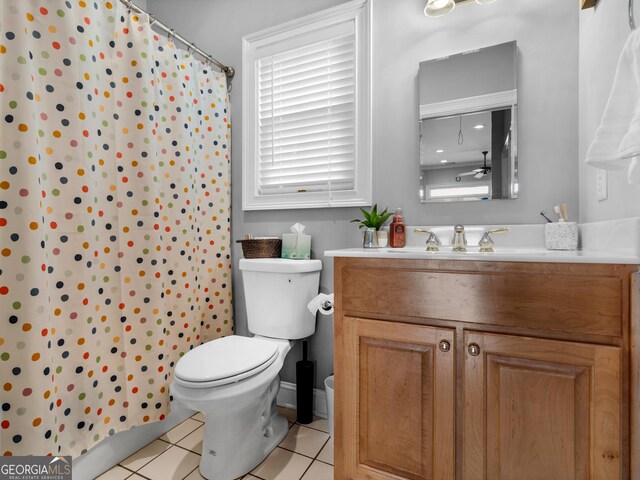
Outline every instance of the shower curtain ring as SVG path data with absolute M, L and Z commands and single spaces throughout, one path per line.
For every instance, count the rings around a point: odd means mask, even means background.
M 156 21 L 155 17 L 153 16 L 155 15 L 149 14 L 149 25 L 152 26 Z
M 172 29 L 168 32 L 167 37 L 169 41 L 172 41 L 173 38 L 175 38 L 175 31 L 176 30 Z
M 195 43 L 194 42 L 190 43 L 188 50 L 189 50 L 190 47 L 193 51 L 192 53 L 195 54 L 196 52 L 196 48 L 197 48 Z

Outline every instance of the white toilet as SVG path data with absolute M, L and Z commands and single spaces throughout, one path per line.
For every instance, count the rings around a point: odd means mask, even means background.
M 249 331 L 256 336 L 250 338 L 235 335 L 211 341 L 195 348 L 184 355 L 176 364 L 171 391 L 174 399 L 206 416 L 204 439 L 200 467 L 201 475 L 210 480 L 231 480 L 246 474 L 259 464 L 287 436 L 288 421 L 276 411 L 276 396 L 280 387 L 279 372 L 294 340 L 308 337 L 315 332 L 315 317 L 307 309 L 308 302 L 318 294 L 320 271 L 322 267 L 321 260 L 241 259 L 239 267 L 242 271 Z

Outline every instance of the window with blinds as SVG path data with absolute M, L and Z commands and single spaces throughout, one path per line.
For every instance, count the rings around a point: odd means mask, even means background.
M 245 78 L 245 85 L 252 79 L 253 85 L 244 91 L 254 93 L 245 97 L 243 184 L 243 208 L 254 209 L 365 205 L 370 203 L 370 137 L 370 120 L 366 117 L 370 109 L 368 78 L 368 44 L 364 49 L 356 24 L 367 2 L 360 0 L 345 5 L 355 13 L 345 18 L 343 5 L 330 10 L 342 13 L 343 20 L 326 27 L 327 15 L 322 15 L 317 27 L 307 19 L 301 19 L 304 27 L 291 26 L 291 30 L 277 32 L 272 43 L 262 35 L 255 46 L 245 37 L 245 66 L 253 79 Z
M 350 190 L 354 189 L 355 161 L 354 34 L 349 34 L 338 38 L 320 42 L 298 49 L 259 60 L 258 65 L 259 143 L 259 193 L 265 195 L 281 193 Z

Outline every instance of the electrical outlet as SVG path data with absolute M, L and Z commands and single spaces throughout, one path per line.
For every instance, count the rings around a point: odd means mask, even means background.
M 597 169 L 597 201 L 604 201 L 608 199 L 608 180 L 607 171 L 602 169 Z

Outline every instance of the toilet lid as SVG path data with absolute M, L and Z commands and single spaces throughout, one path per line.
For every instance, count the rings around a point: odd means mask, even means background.
M 260 372 L 269 366 L 276 359 L 278 352 L 278 345 L 274 342 L 258 338 L 252 338 L 233 335 L 205 343 L 186 353 L 178 362 L 175 369 L 175 377 L 185 382 L 196 383 L 205 382 L 209 385 L 213 383 L 219 385 L 234 382 Z

